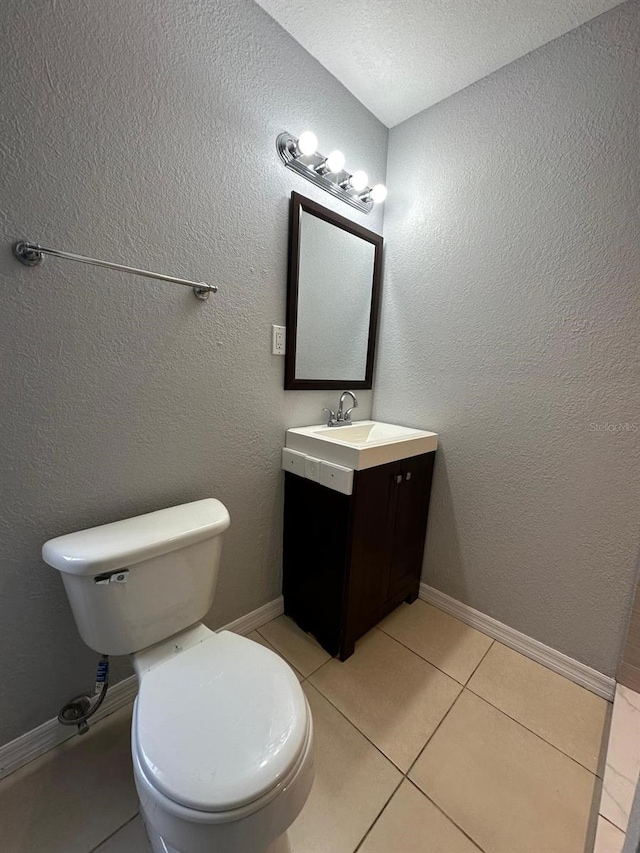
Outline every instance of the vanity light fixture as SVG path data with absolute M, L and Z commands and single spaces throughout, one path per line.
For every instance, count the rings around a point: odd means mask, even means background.
M 328 157 L 315 167 L 315 171 L 319 174 L 324 175 L 328 173 L 337 173 L 343 170 L 346 162 L 344 154 L 340 150 L 335 150 L 328 155 Z
M 362 170 L 358 170 L 351 175 L 344 183 L 345 188 L 349 187 L 358 192 L 362 192 L 367 187 L 368 181 L 368 175 Z
M 374 203 L 380 203 L 384 202 L 387 196 L 387 191 L 386 187 L 382 184 L 377 184 L 372 188 L 361 195 L 361 199 L 364 195 L 365 200 L 369 198 L 373 200 Z
M 352 173 L 345 171 L 345 158 L 343 153 L 337 150 L 333 151 L 326 157 L 317 151 L 318 139 L 312 131 L 306 130 L 297 138 L 286 132 L 279 134 L 276 143 L 278 152 L 286 167 L 291 169 L 326 191 L 365 213 L 369 213 L 375 203 L 382 203 L 388 194 L 383 184 L 377 184 L 371 189 L 368 185 L 368 175 L 360 169 Z
M 317 138 L 312 131 L 306 131 L 301 134 L 296 143 L 296 146 L 301 155 L 310 156 L 314 154 L 317 148 L 318 142 Z

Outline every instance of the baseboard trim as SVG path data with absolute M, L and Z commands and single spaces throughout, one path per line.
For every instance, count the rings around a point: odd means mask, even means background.
M 616 684 L 615 680 L 560 652 L 484 614 L 436 589 L 421 582 L 419 594 L 420 598 L 535 661 L 560 674 L 597 695 L 610 701 L 613 700 Z
M 53 718 L 1 747 L 0 748 L 0 780 L 76 735 L 78 731 L 73 727 L 62 726 L 58 723 L 57 718 Z M 101 707 L 90 722 L 95 723 L 118 710 L 134 700 L 137 690 L 137 681 L 135 676 L 131 676 L 111 686 Z
M 281 595 L 280 597 L 268 603 L 219 629 L 217 630 L 226 630 L 243 635 L 250 633 L 261 626 L 283 614 L 284 612 L 284 600 Z
M 0 780 L 76 735 L 76 728 L 62 726 L 58 723 L 57 718 L 53 718 L 10 742 L 0 747 Z M 219 629 L 245 635 L 275 618 L 284 612 L 283 597 L 272 601 Z M 131 676 L 110 687 L 103 704 L 93 719 L 92 723 L 103 719 L 133 701 L 137 692 L 137 680 L 135 676 Z

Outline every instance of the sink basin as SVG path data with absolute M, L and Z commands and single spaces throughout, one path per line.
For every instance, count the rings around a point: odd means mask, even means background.
M 390 424 L 372 421 L 359 421 L 350 425 L 328 428 L 326 424 L 286 430 L 286 447 L 314 458 L 356 470 L 361 470 L 418 455 L 436 450 L 438 437 L 436 433 Z

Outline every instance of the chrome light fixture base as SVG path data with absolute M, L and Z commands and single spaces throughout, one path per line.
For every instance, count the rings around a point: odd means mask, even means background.
M 276 145 L 278 154 L 286 166 L 316 185 L 355 208 L 367 214 L 372 210 L 374 203 L 370 196 L 366 200 L 362 200 L 363 191 L 356 191 L 348 187 L 348 180 L 351 174 L 343 170 L 336 173 L 318 171 L 318 167 L 324 163 L 326 158 L 317 152 L 308 156 L 297 153 L 297 139 L 286 131 L 277 136 Z

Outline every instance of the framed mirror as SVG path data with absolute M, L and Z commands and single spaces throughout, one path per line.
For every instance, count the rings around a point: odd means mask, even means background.
M 285 389 L 370 389 L 372 385 L 381 285 L 383 237 L 294 192 L 291 198 L 287 316 L 287 338 L 285 368 Z

